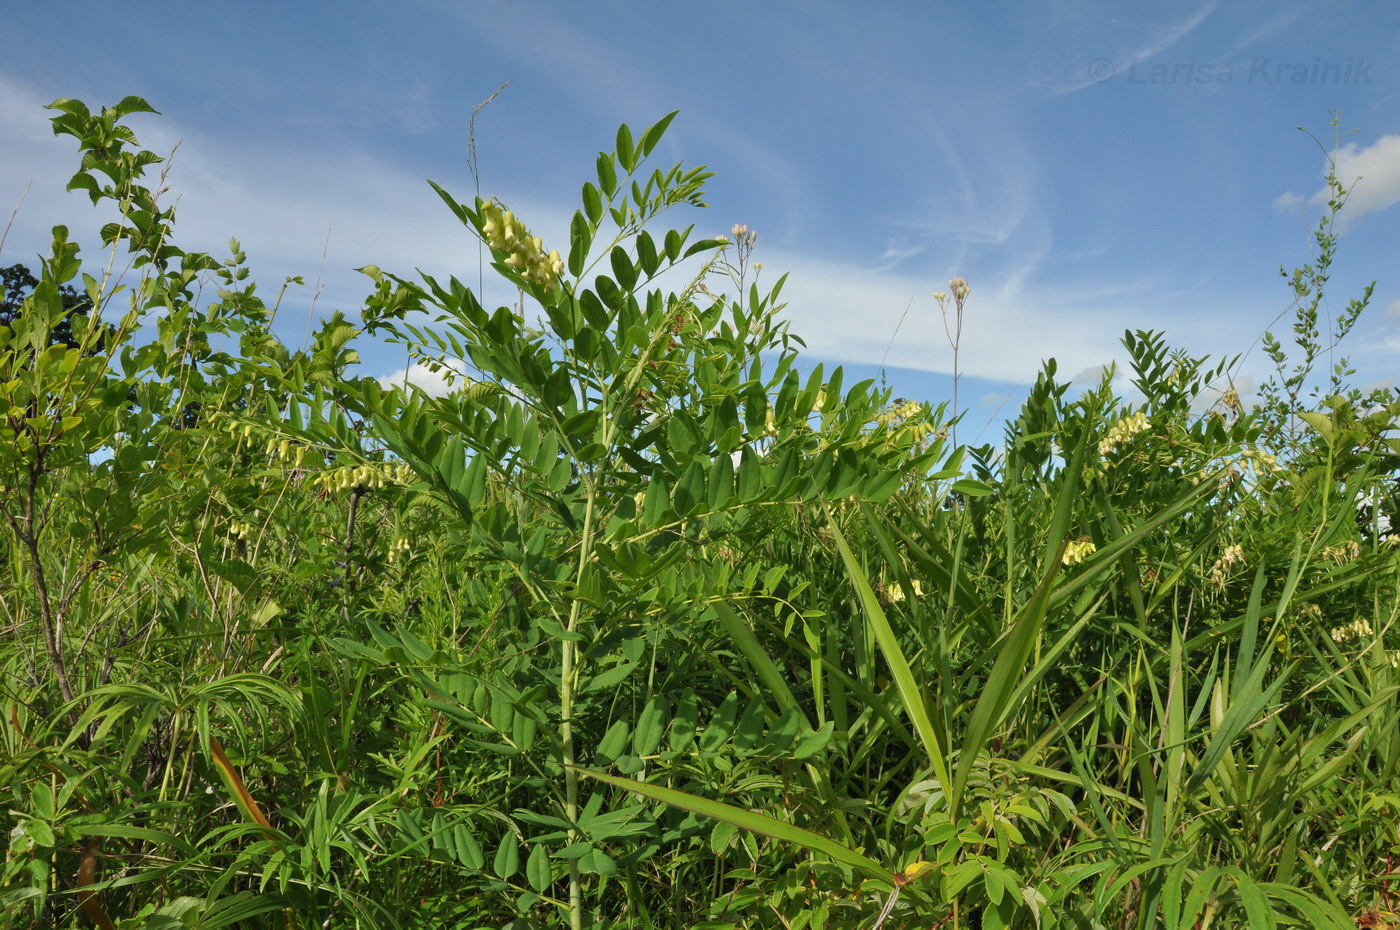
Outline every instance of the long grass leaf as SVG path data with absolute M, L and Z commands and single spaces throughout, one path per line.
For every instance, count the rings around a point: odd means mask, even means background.
M 644 797 L 730 824 L 752 832 L 796 845 L 853 868 L 878 881 L 894 886 L 893 874 L 878 862 L 819 834 L 759 813 L 665 787 L 613 776 L 587 769 L 575 768 L 579 774 Z
M 828 523 L 846 568 L 848 576 L 856 590 L 868 624 L 889 669 L 904 708 L 923 746 L 928 762 L 946 797 L 952 798 L 952 782 L 947 762 L 944 737 L 935 729 L 924 698 L 896 636 L 873 591 L 865 573 L 855 558 L 843 534 L 828 511 Z

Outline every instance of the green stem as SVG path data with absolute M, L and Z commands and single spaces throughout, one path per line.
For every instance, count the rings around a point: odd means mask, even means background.
M 579 777 L 577 773 L 572 723 L 577 655 L 577 645 L 573 636 L 580 618 L 582 601 L 576 593 L 572 603 L 562 646 L 561 687 L 561 752 L 564 765 L 566 818 L 569 823 L 569 843 L 576 843 L 579 839 L 576 826 L 579 808 Z M 575 581 L 576 589 L 581 585 L 591 554 L 592 525 L 596 498 L 594 489 L 590 483 L 588 487 L 578 566 Z M 569 861 L 569 911 L 571 930 L 583 930 L 583 908 L 581 879 L 578 859 L 572 857 Z

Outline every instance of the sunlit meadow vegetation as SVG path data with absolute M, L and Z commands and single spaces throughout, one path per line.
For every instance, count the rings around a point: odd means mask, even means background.
M 1294 328 L 1264 343 L 1277 371 L 1251 404 L 1227 388 L 1232 363 L 1190 356 L 1151 331 L 1124 335 L 1131 400 L 1104 383 L 1073 394 L 1048 361 L 998 449 L 953 447 L 954 408 L 894 402 L 872 383 L 844 384 L 840 369 L 798 367 L 801 340 L 782 321 L 779 288 L 754 284 L 748 234 L 727 243 L 663 225 L 701 205 L 707 171 L 649 164 L 670 117 L 598 155 L 565 243 L 540 243 L 506 205 L 437 191 L 520 295 L 517 304 L 488 310 L 465 284 L 365 267 L 369 293 L 357 315 L 328 318 L 303 350 L 282 343 L 235 241 L 228 259 L 181 250 L 169 199 L 125 120 L 151 108 L 133 97 L 105 110 L 57 100 L 54 130 L 77 140 L 81 161 L 70 188 L 113 210 L 94 261 L 62 230 L 0 327 L 1 797 L 5 817 L 0 926 L 48 928 L 989 928 L 1389 927 L 1397 920 L 1390 882 L 1400 826 L 1400 749 L 1396 393 L 1353 390 L 1345 363 L 1319 373 L 1370 294 L 1330 316 L 1324 296 L 1342 187 L 1316 230 L 1316 258 L 1287 278 Z M 353 376 L 357 342 L 388 338 L 454 377 L 455 391 L 437 398 Z

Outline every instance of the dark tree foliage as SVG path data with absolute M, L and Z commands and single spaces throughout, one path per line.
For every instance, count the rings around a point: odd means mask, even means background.
M 9 326 L 20 316 L 25 298 L 29 295 L 39 282 L 25 265 L 17 263 L 0 269 L 0 281 L 4 287 L 4 296 L 0 303 L 0 326 Z M 71 285 L 61 285 L 59 291 L 65 309 L 69 313 L 50 332 L 50 344 L 64 344 L 72 348 L 79 348 L 79 340 L 73 330 L 73 317 L 78 316 L 87 317 L 92 310 L 91 302 L 86 295 L 78 293 Z M 102 335 L 91 341 L 88 350 L 89 355 L 103 351 L 112 326 L 104 326 Z

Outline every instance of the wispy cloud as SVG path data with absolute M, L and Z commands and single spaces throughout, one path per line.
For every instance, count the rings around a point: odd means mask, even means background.
M 884 250 L 876 257 L 875 261 L 888 263 L 885 267 L 892 267 L 900 262 L 926 252 L 928 248 L 926 245 L 891 239 Z
M 1101 54 L 1076 67 L 1068 80 L 1062 83 L 1034 83 L 1052 96 L 1068 94 L 1111 80 L 1116 76 L 1152 59 L 1176 45 L 1203 24 L 1216 9 L 1219 3 L 1212 0 L 1178 22 L 1154 28 L 1150 34 L 1131 45 L 1110 48 L 1106 46 Z
M 1338 231 L 1345 231 L 1367 214 L 1388 208 L 1400 201 L 1400 135 L 1385 135 L 1369 146 L 1360 146 L 1354 143 L 1341 147 L 1335 155 L 1335 169 L 1337 178 L 1350 192 L 1338 216 Z M 1310 197 L 1309 203 L 1314 206 L 1325 205 L 1331 198 L 1332 192 L 1324 185 Z

